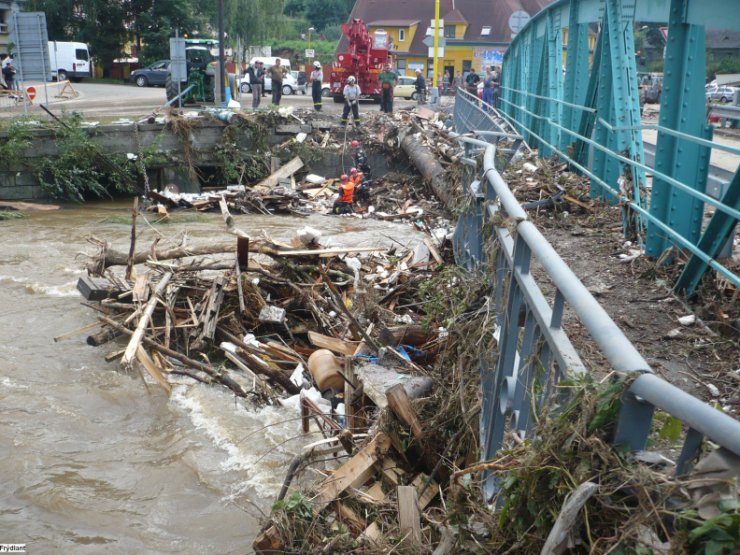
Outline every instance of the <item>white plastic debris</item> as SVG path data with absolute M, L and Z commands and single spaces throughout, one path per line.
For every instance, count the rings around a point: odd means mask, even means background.
M 139 157 L 136 154 L 132 153 L 127 153 L 126 155 L 128 160 L 135 160 Z
M 231 109 L 240 109 L 241 107 L 240 103 L 237 101 L 233 99 L 229 101 L 227 107 Z
M 675 328 L 671 330 L 666 334 L 667 339 L 668 338 L 672 338 L 670 339 L 676 338 L 682 335 L 682 333 L 680 329 L 679 328 Z
M 309 183 L 319 185 L 317 184 L 322 184 L 326 182 L 326 180 L 324 177 L 314 174 L 308 174 L 303 180 Z
M 275 306 L 266 306 L 261 309 L 258 318 L 259 321 L 264 323 L 281 324 L 285 321 L 286 315 L 286 310 L 283 308 Z
M 360 270 L 362 266 L 361 262 L 358 258 L 352 257 L 345 257 L 344 261 L 349 268 L 353 270 L 354 276 L 354 287 L 357 289 L 360 278 Z
M 536 172 L 538 168 L 537 167 L 536 165 L 529 162 L 525 162 L 522 166 L 526 171 L 532 172 Z
M 255 335 L 251 333 L 247 333 L 243 338 L 243 342 L 247 345 L 249 346 L 258 347 L 260 344 L 257 340 Z
M 237 346 L 234 344 L 230 342 L 225 341 L 220 344 L 220 348 L 221 348 L 226 351 L 231 353 L 234 354 L 236 353 Z
M 304 369 L 303 365 L 299 363 L 293 372 L 290 377 L 290 381 L 298 387 L 302 387 L 306 381 L 304 375 Z
M 303 245 L 308 245 L 314 242 L 318 242 L 322 235 L 321 231 L 311 227 L 306 226 L 296 231 L 296 236 Z
M 710 383 L 705 384 L 710 393 L 713 398 L 717 398 L 721 395 L 719 390 L 714 384 Z
M 296 142 L 301 143 L 303 143 L 306 139 L 308 135 L 304 132 L 300 132 L 302 133 L 298 133 L 295 138 Z
M 692 314 L 684 316 L 678 318 L 679 323 L 684 326 L 692 326 L 696 321 L 696 316 Z
M 419 243 L 414 250 L 414 254 L 411 263 L 413 265 L 420 263 L 429 262 L 431 255 L 428 247 L 424 243 Z

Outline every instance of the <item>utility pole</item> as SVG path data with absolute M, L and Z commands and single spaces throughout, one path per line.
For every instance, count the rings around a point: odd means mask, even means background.
M 433 69 L 431 98 L 433 104 L 437 102 L 438 96 L 438 55 L 439 41 L 440 19 L 440 0 L 435 0 L 435 14 L 434 27 L 433 50 Z
M 219 93 L 221 102 L 224 103 L 226 99 L 225 90 L 225 79 L 229 79 L 226 73 L 225 58 L 225 53 L 224 38 L 225 34 L 224 25 L 224 0 L 218 0 L 218 29 L 219 51 Z

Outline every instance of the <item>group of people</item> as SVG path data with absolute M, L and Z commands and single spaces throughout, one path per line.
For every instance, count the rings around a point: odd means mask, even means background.
M 350 169 L 349 174 L 342 174 L 339 179 L 338 192 L 338 196 L 332 208 L 332 213 L 338 215 L 354 213 L 354 203 L 360 203 L 364 205 L 368 205 L 370 201 L 370 178 L 371 170 L 369 166 L 367 157 L 358 140 L 352 140 L 351 146 L 354 153 L 353 158 L 355 166 Z
M 249 79 L 249 83 L 252 94 L 252 108 L 257 109 L 261 103 L 261 99 L 265 94 L 265 77 L 269 75 L 271 82 L 272 105 L 279 105 L 282 97 L 282 91 L 283 79 L 287 72 L 287 68 L 281 65 L 280 58 L 276 58 L 274 64 L 270 67 L 265 69 L 263 61 L 257 60 L 248 68 L 246 73 Z
M 483 81 L 482 100 L 485 105 L 495 108 L 496 102 L 500 89 L 500 68 L 495 66 L 488 66 Z M 465 80 L 467 91 L 471 94 L 477 96 L 477 89 L 481 79 L 477 72 L 472 67 Z

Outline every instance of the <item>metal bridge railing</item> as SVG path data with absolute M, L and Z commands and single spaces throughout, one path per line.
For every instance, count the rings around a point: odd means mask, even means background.
M 705 28 L 740 30 L 740 11 L 726 11 L 722 0 L 556 0 L 531 18 L 511 42 L 504 57 L 501 79 L 500 113 L 541 156 L 557 155 L 591 179 L 591 195 L 623 206 L 624 227 L 630 239 L 638 240 L 648 256 L 658 258 L 671 248 L 688 254 L 690 258 L 674 288 L 693 295 L 708 267 L 713 269 L 729 283 L 740 288 L 740 276 L 721 261 L 731 251 L 733 232 L 740 217 L 740 149 L 712 141 L 713 127 L 708 125 L 704 84 L 707 74 Z M 642 125 L 634 29 L 646 23 L 668 24 L 658 125 Z M 736 156 L 729 181 L 717 182 L 717 175 L 725 172 L 710 171 L 710 157 L 717 149 Z M 657 141 L 649 156 L 655 160 L 651 167 L 647 164 L 643 131 L 657 131 Z M 708 223 L 705 219 L 706 206 L 714 211 Z
M 525 435 L 530 432 L 534 421 L 531 411 L 542 410 L 559 380 L 586 373 L 586 368 L 563 328 L 563 317 L 566 306 L 583 325 L 613 370 L 620 374 L 637 376 L 624 396 L 614 441 L 635 451 L 644 449 L 652 429 L 653 413 L 657 407 L 685 423 L 688 429 L 677 464 L 678 475 L 687 473 L 705 437 L 740 457 L 740 422 L 656 376 L 646 361 L 527 216 L 496 168 L 496 144 L 502 132 L 477 133 L 468 127 L 481 108 L 475 97 L 457 94 L 454 116 L 457 132 L 488 137 L 490 141 L 463 135 L 455 136 L 464 145 L 468 171 L 465 208 L 458 220 L 453 239 L 456 262 L 469 268 L 491 272 L 494 277 L 493 290 L 499 348 L 493 359 L 480 364 L 483 403 L 480 432 L 482 460 L 491 460 L 504 445 L 505 432 L 512 431 Z M 484 475 L 484 492 L 489 499 L 496 491 L 497 483 L 494 474 Z M 532 271 L 532 264 L 536 259 L 549 283 L 540 283 Z M 474 158 L 483 151 L 483 170 L 479 174 Z M 554 288 L 550 301 L 542 292 Z M 483 127 L 490 129 L 494 122 Z

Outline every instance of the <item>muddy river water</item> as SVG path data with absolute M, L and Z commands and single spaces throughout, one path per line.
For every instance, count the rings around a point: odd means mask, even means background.
M 296 413 L 286 407 L 255 409 L 223 389 L 181 381 L 168 398 L 158 387 L 142 383 L 141 377 L 120 372 L 117 362 L 105 363 L 104 354 L 121 346 L 88 347 L 85 333 L 57 343 L 52 338 L 95 321 L 93 310 L 83 306 L 75 285 L 85 263 L 78 253 L 90 249 L 85 239 L 92 235 L 108 240 L 121 251 L 128 249 L 130 203 L 107 203 L 32 214 L 25 219 L 0 222 L 0 543 L 25 543 L 29 553 L 249 553 L 262 511 L 268 512 L 285 474 L 285 466 L 304 444 L 317 438 L 302 436 Z M 277 239 L 287 240 L 298 226 L 309 225 L 323 230 L 323 245 L 374 246 L 419 239 L 407 225 L 316 215 L 306 219 L 257 216 L 240 216 L 238 226 L 256 236 L 261 228 Z M 192 244 L 229 238 L 219 214 L 175 217 L 173 223 L 140 226 L 140 248 L 147 248 L 156 235 L 162 236 L 160 245 L 177 244 L 186 231 Z

